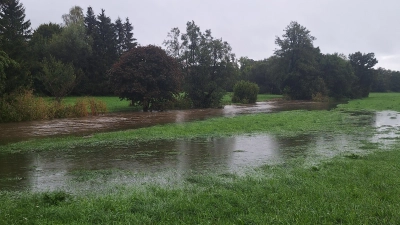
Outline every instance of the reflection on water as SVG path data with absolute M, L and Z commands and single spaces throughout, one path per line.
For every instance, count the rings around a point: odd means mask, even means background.
M 142 174 L 161 174 L 169 170 L 178 178 L 192 172 L 215 171 L 219 173 L 245 171 L 247 167 L 254 168 L 266 164 L 283 163 L 290 159 L 301 158 L 307 163 L 312 164 L 319 160 L 333 157 L 339 154 L 350 153 L 361 153 L 365 151 L 361 147 L 365 141 L 389 144 L 388 140 L 394 142 L 399 133 L 400 119 L 399 113 L 390 111 L 383 111 L 370 116 L 374 117 L 372 126 L 376 127 L 377 132 L 371 136 L 356 136 L 332 134 L 325 134 L 303 135 L 296 137 L 285 137 L 262 134 L 263 135 L 248 135 L 218 138 L 199 138 L 192 140 L 182 140 L 141 142 L 118 148 L 111 146 L 100 148 L 86 148 L 63 151 L 0 155 L 0 190 L 17 190 L 28 189 L 38 191 L 60 189 L 67 189 L 78 178 L 77 171 L 97 171 L 118 169 L 124 171 L 129 171 L 129 175 L 123 176 L 117 179 L 103 181 L 105 182 L 126 183 L 137 182 L 138 175 L 142 180 L 149 176 Z M 175 122 L 186 121 L 192 115 L 186 111 L 175 112 Z M 225 115 L 231 115 L 232 111 L 228 106 Z M 266 110 L 267 106 L 259 105 L 253 107 L 264 108 L 260 110 Z
M 108 148 L 98 149 L 76 149 L 68 151 L 46 152 L 22 154 L 3 155 L 1 159 L 0 189 L 14 190 L 28 188 L 32 190 L 52 190 L 60 188 L 67 188 L 73 179 L 75 171 L 89 170 L 98 171 L 96 170 L 118 169 L 131 172 L 135 174 L 155 174 L 170 171 L 181 177 L 189 172 L 215 171 L 222 172 L 242 172 L 248 167 L 252 168 L 266 164 L 282 163 L 289 159 L 300 157 L 313 159 L 317 156 L 331 157 L 345 150 L 350 151 L 355 148 L 350 145 L 353 137 L 349 136 L 315 136 L 311 135 L 295 137 L 279 137 L 268 135 L 256 135 L 254 136 L 242 136 L 218 138 L 200 138 L 192 140 L 159 141 L 138 143 L 133 146 L 119 149 Z M 126 182 L 126 176 L 122 180 L 112 182 Z

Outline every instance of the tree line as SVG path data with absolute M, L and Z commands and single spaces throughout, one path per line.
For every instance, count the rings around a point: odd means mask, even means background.
M 313 43 L 316 39 L 307 28 L 294 21 L 286 27 L 282 36 L 275 39 L 276 48 L 272 56 L 263 60 L 255 60 L 244 57 L 237 59 L 229 43 L 220 38 L 213 37 L 211 30 L 202 31 L 194 21 L 187 22 L 185 31 L 181 32 L 178 28 L 172 28 L 162 46 L 139 46 L 133 35 L 133 26 L 127 17 L 124 21 L 118 17 L 114 22 L 105 13 L 104 9 L 97 15 L 90 6 L 84 13 L 82 8 L 78 6 L 72 7 L 68 13 L 62 16 L 63 24 L 47 23 L 32 31 L 29 20 L 25 19 L 24 6 L 17 0 L 8 0 L 0 3 L 0 97 L 21 89 L 32 89 L 39 94 L 52 96 L 59 100 L 66 95 L 116 95 L 140 104 L 147 109 L 157 108 L 169 101 L 179 98 L 189 102 L 190 107 L 201 108 L 218 107 L 226 91 L 232 91 L 235 84 L 240 81 L 256 83 L 261 93 L 282 94 L 291 99 L 314 100 L 322 100 L 326 98 L 358 98 L 367 97 L 370 91 L 400 91 L 400 72 L 373 68 L 378 62 L 373 53 L 356 52 L 347 56 L 339 53 L 323 54 Z
M 92 8 L 88 6 L 85 15 L 82 8 L 78 6 L 72 7 L 67 14 L 61 15 L 64 24 L 49 23 L 43 24 L 33 31 L 30 26 L 30 21 L 25 19 L 25 9 L 19 0 L 8 0 L 0 3 L 0 50 L 1 54 L 0 79 L 0 96 L 21 89 L 32 88 L 37 94 L 49 95 L 59 98 L 68 94 L 79 95 L 110 95 L 114 92 L 109 88 L 107 72 L 123 53 L 135 47 L 137 43 L 133 35 L 133 27 L 128 18 L 124 20 L 118 18 L 113 22 L 106 14 L 104 8 L 97 16 Z

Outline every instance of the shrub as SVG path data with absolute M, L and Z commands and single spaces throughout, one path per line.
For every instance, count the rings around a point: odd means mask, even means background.
M 247 81 L 240 81 L 235 84 L 233 89 L 234 93 L 233 92 L 232 102 L 237 103 L 245 103 L 243 104 L 250 103 L 255 103 L 257 99 L 258 91 L 259 93 L 259 89 L 258 84 Z
M 0 98 L 0 122 L 13 122 L 37 120 L 59 118 L 80 117 L 84 117 L 89 115 L 98 115 L 106 112 L 107 108 L 105 103 L 94 98 L 86 98 L 80 99 L 73 105 L 66 104 L 58 101 L 49 102 L 39 97 L 35 97 L 32 93 L 32 91 L 21 91 L 6 95 Z

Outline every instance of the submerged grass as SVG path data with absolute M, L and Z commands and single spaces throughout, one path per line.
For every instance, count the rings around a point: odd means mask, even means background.
M 398 210 L 400 206 L 400 164 L 400 152 L 397 147 L 392 150 L 360 157 L 342 157 L 322 164 L 317 168 L 305 168 L 296 164 L 263 167 L 253 174 L 242 176 L 232 174 L 210 175 L 194 175 L 187 177 L 184 182 L 175 186 L 146 185 L 116 186 L 106 192 L 81 195 L 59 191 L 42 193 L 20 192 L 0 192 L 0 222 L 7 224 L 400 224 L 400 216 Z

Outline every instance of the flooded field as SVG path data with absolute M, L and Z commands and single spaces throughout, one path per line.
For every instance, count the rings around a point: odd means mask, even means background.
M 389 111 L 368 115 L 368 124 L 360 124 L 360 126 L 373 126 L 378 131 L 374 134 L 359 136 L 328 134 L 303 135 L 295 137 L 284 137 L 269 135 L 238 136 L 218 138 L 200 138 L 192 140 L 184 140 L 141 142 L 121 148 L 106 147 L 102 148 L 91 148 L 44 152 L 0 155 L 0 190 L 18 190 L 29 189 L 35 191 L 66 189 L 76 186 L 88 188 L 92 185 L 98 185 L 104 182 L 123 183 L 142 182 L 148 179 L 178 179 L 189 173 L 201 173 L 207 171 L 217 171 L 221 173 L 243 172 L 248 168 L 253 168 L 266 164 L 284 163 L 288 159 L 301 158 L 311 165 L 319 160 L 333 157 L 339 154 L 363 154 L 363 145 L 368 142 L 376 143 L 381 147 L 391 143 L 399 134 L 400 116 L 397 112 Z M 223 109 L 191 111 L 182 111 L 146 114 L 137 112 L 136 118 L 140 115 L 149 120 L 143 120 L 140 126 L 149 126 L 154 120 L 159 119 L 159 123 L 181 122 L 207 118 L 215 116 L 231 116 L 244 113 L 280 111 L 279 103 L 271 104 L 263 103 L 251 106 L 229 106 Z M 135 125 L 134 119 L 126 114 L 124 119 L 115 115 L 98 118 L 80 119 L 79 121 L 89 121 L 94 124 L 83 132 L 83 128 L 78 130 L 78 135 L 86 135 L 99 130 L 104 131 L 110 129 L 112 123 L 110 118 L 114 118 L 119 129 L 128 129 Z M 51 121 L 41 121 L 43 131 L 38 133 L 32 132 L 29 137 L 65 134 L 75 134 L 73 127 L 72 118 L 64 131 L 61 126 L 52 133 L 49 127 Z M 95 120 L 108 122 L 97 122 L 97 130 L 94 128 Z M 35 127 L 40 127 L 38 121 Z M 54 122 L 60 124 L 62 120 Z

